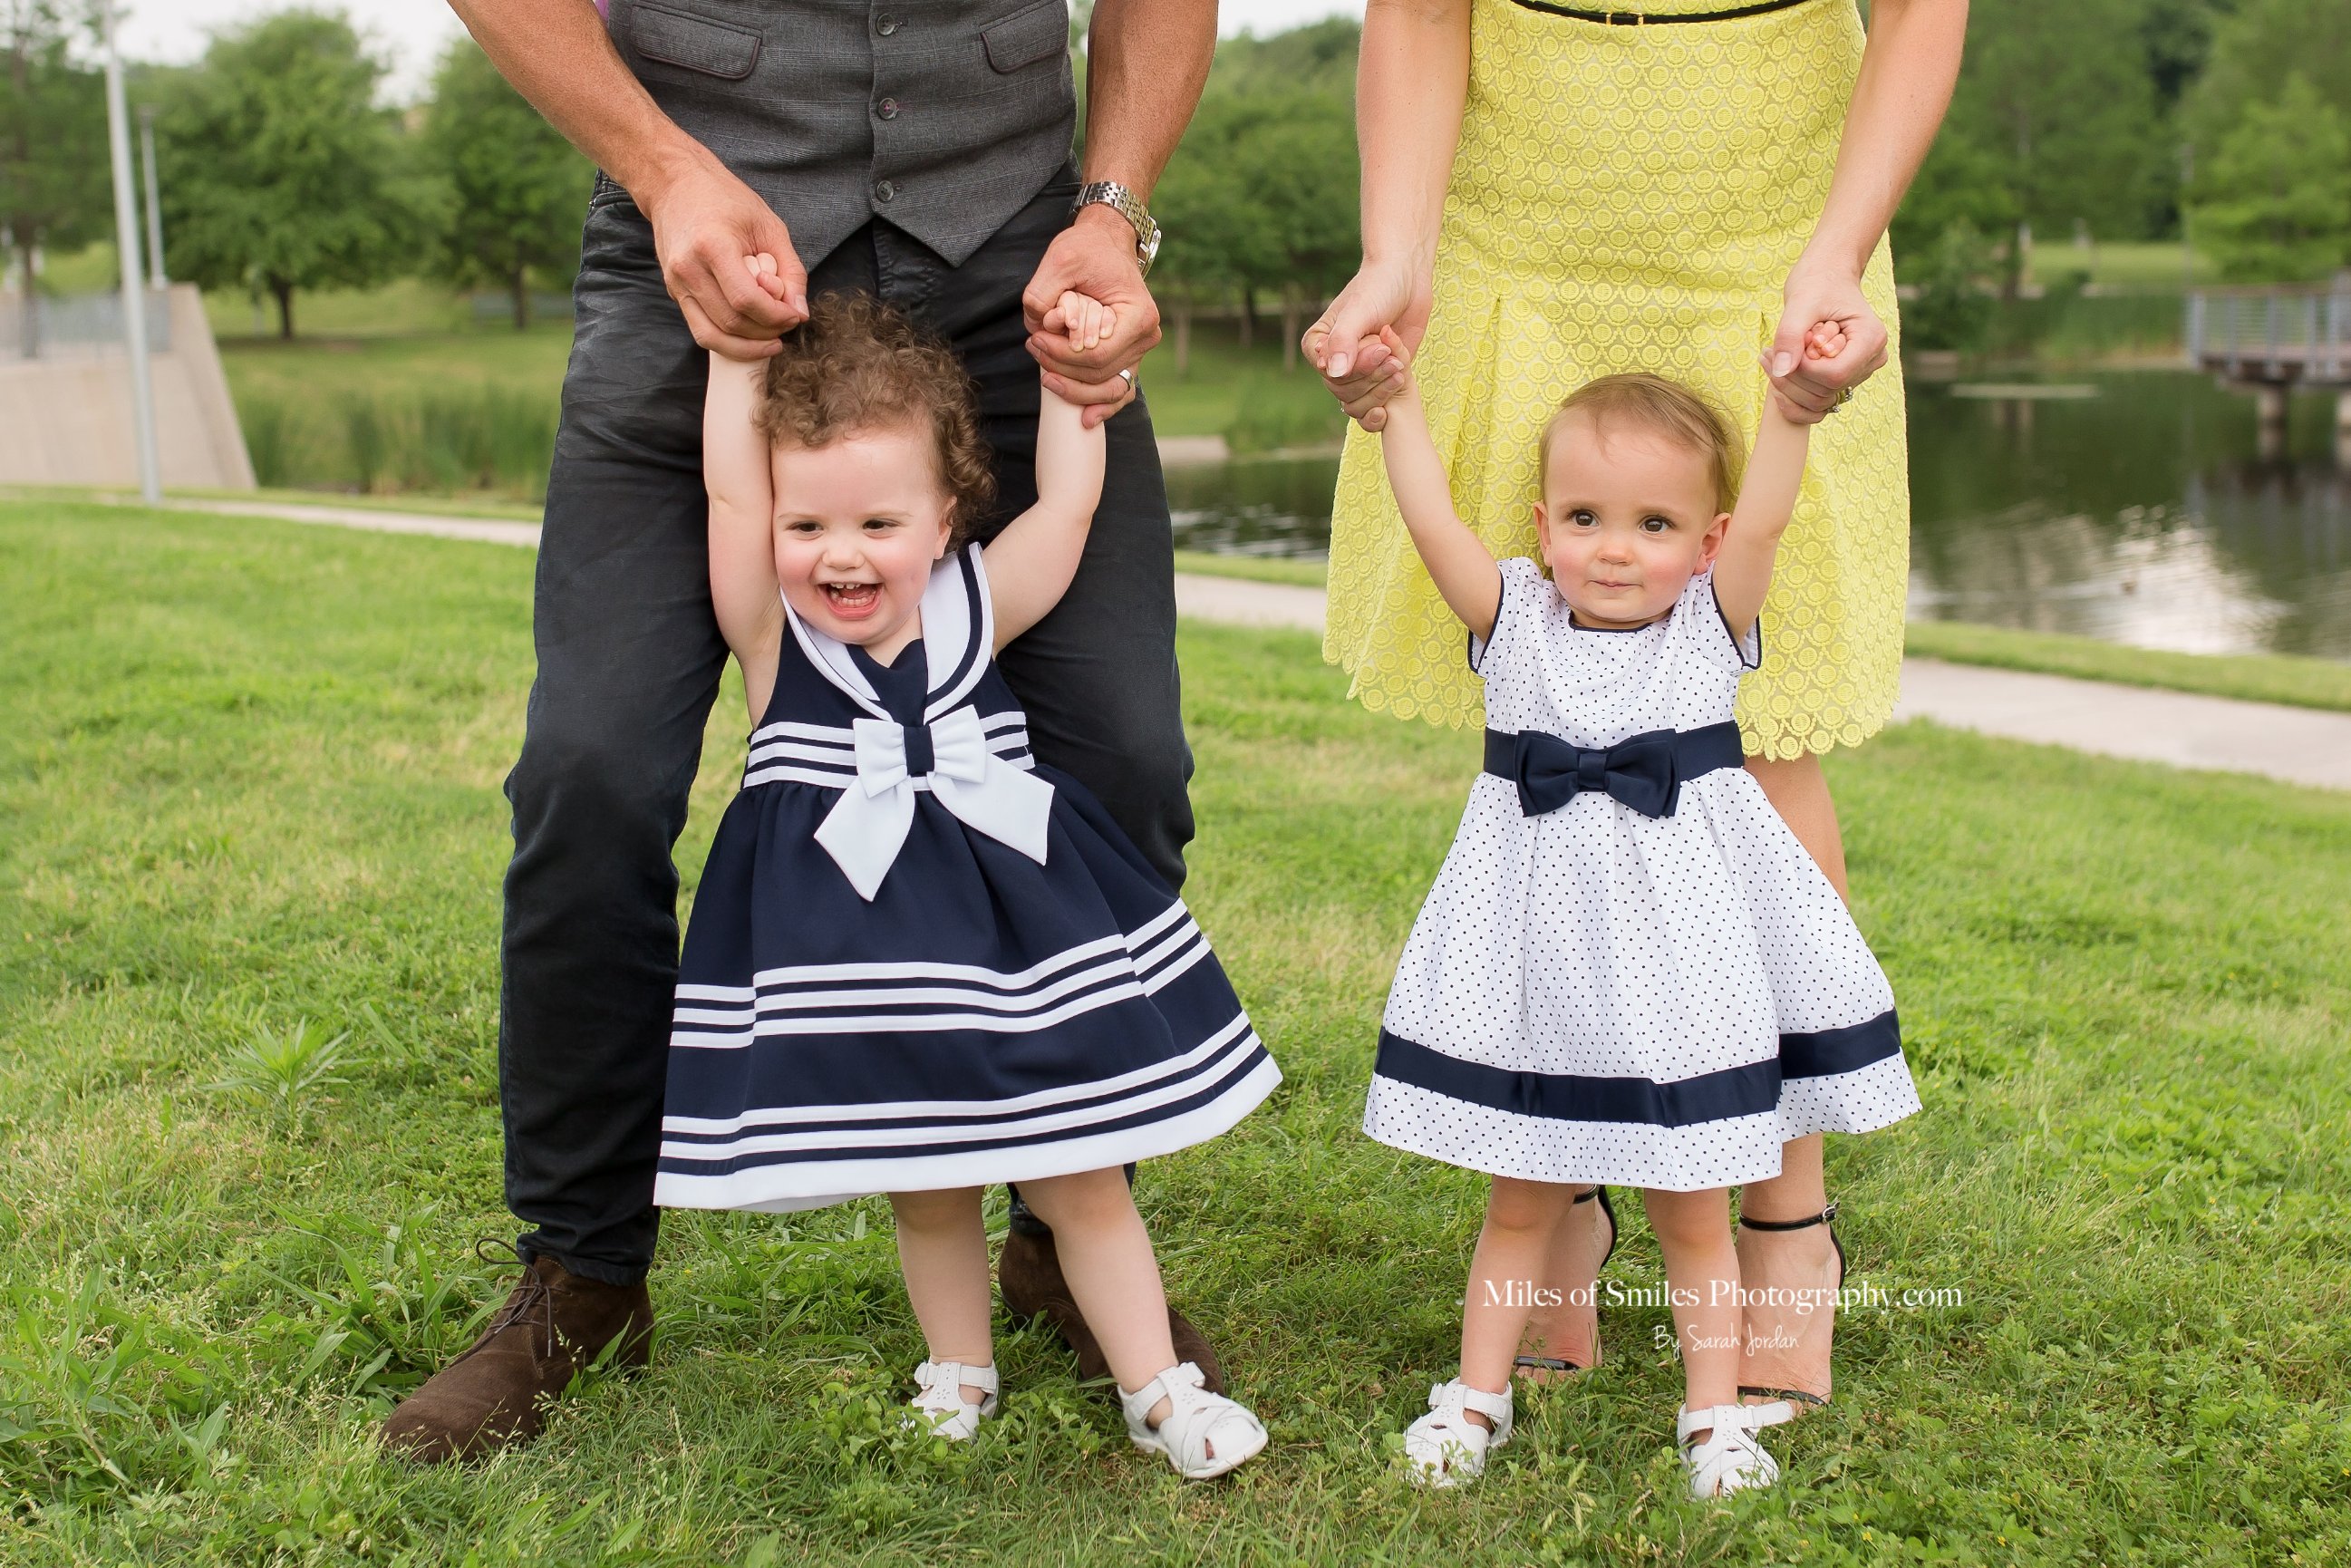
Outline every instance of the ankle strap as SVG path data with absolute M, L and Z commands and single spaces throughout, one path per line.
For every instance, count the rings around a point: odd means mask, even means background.
M 1741 1228 L 1770 1232 L 1792 1231 L 1831 1223 L 1837 1216 L 1839 1204 L 1832 1200 L 1816 1215 L 1792 1220 L 1775 1221 L 1750 1218 L 1742 1213 L 1738 1222 Z
M 1460 1408 L 1484 1415 L 1499 1425 L 1511 1418 L 1513 1411 L 1513 1396 L 1508 1388 L 1499 1394 L 1481 1390 L 1458 1378 L 1447 1383 L 1432 1385 L 1429 1405 L 1432 1410 L 1440 1409 L 1448 1403 L 1455 1404 Z

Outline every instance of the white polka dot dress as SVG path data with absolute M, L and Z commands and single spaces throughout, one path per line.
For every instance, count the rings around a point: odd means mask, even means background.
M 1528 815 L 1517 779 L 1485 771 L 1474 783 L 1457 838 L 1406 945 L 1385 1011 L 1364 1129 L 1376 1141 L 1466 1167 L 1528 1179 L 1698 1191 L 1777 1176 L 1784 1141 L 1815 1133 L 1873 1131 L 1918 1110 L 1887 981 L 1834 890 L 1745 769 L 1731 765 L 1681 778 L 1668 815 L 1650 816 L 1600 789 L 1597 750 L 1666 730 L 1689 735 L 1730 722 L 1740 675 L 1761 658 L 1758 633 L 1735 645 L 1714 601 L 1710 574 L 1695 577 L 1667 619 L 1624 632 L 1581 628 L 1534 560 L 1501 561 L 1503 596 L 1491 640 L 1470 655 L 1485 682 L 1489 760 L 1513 732 L 1536 732 L 1587 752 L 1564 767 L 1585 785 L 1556 808 Z

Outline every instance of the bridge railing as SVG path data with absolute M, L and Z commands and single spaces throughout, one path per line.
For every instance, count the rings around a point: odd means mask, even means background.
M 2351 381 L 2351 277 L 2338 277 L 2333 284 L 2304 287 L 2198 288 L 2187 295 L 2185 339 L 2189 363 L 2241 380 L 2279 382 L 2343 383 Z

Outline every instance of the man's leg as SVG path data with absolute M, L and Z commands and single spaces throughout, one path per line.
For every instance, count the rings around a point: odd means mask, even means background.
M 517 1239 L 526 1277 L 483 1341 L 402 1406 L 385 1439 L 427 1458 L 468 1453 L 531 1435 L 540 1402 L 616 1336 L 630 1359 L 641 1358 L 651 1312 L 643 1287 L 657 1229 L 652 1199 L 678 941 L 673 860 L 726 652 L 710 610 L 699 434 L 706 362 L 663 287 L 649 225 L 626 197 L 601 183 L 585 227 L 575 337 L 537 569 L 533 625 L 538 662 L 520 758 L 507 779 L 516 849 L 507 879 L 499 1063 L 507 1205 L 530 1228 Z

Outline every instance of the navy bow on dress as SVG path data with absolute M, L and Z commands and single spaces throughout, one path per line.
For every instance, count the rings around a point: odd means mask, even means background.
M 1582 792 L 1601 792 L 1643 815 L 1659 819 L 1675 814 L 1681 782 L 1742 761 L 1737 725 L 1724 722 L 1691 731 L 1658 730 L 1634 736 L 1605 748 L 1579 747 L 1559 737 L 1540 731 L 1486 731 L 1486 771 L 1514 781 L 1523 813 L 1534 817 L 1558 810 Z

